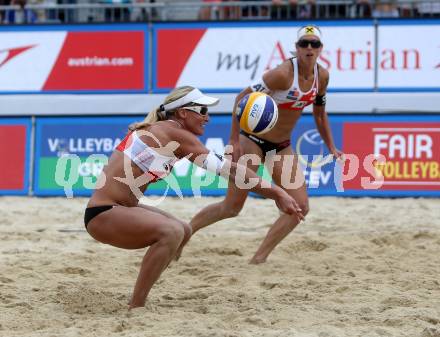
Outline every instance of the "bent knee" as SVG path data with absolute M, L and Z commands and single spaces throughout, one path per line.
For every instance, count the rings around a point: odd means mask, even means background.
M 223 218 L 230 218 L 238 216 L 241 211 L 243 207 L 243 204 L 239 203 L 240 204 L 223 204 L 222 207 L 222 212 Z
M 161 242 L 165 244 L 178 245 L 182 242 L 185 236 L 185 230 L 181 223 L 176 221 L 171 221 L 167 226 L 163 226 L 160 230 L 159 237 L 159 242 Z
M 223 218 L 232 218 L 238 216 L 242 208 L 224 208 L 222 214 L 223 214 Z
M 184 231 L 184 240 L 188 240 L 192 235 L 192 227 L 187 223 L 182 222 L 182 224 Z

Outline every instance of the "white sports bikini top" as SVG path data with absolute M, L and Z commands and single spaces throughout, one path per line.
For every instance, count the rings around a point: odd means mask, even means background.
M 150 177 L 149 183 L 155 182 L 166 177 L 171 171 L 178 158 L 174 157 L 165 156 L 157 152 L 152 148 L 143 142 L 138 136 L 135 131 L 130 131 L 116 148 L 118 150 L 122 152 L 126 155 L 146 174 Z
M 318 66 L 319 65 L 315 64 L 314 69 L 314 80 L 312 86 L 308 92 L 302 92 L 299 85 L 299 75 L 298 67 L 297 58 L 291 58 L 294 70 L 294 79 L 292 84 L 290 88 L 286 90 L 281 90 L 271 91 L 270 95 L 275 101 L 278 105 L 278 107 L 283 109 L 297 111 L 303 109 L 314 102 L 318 92 Z

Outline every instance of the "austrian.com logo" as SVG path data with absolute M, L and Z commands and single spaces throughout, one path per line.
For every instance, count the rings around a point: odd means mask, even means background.
M 107 57 L 103 57 L 94 56 L 90 57 L 86 57 L 74 58 L 70 57 L 67 61 L 67 65 L 70 67 L 109 67 L 107 66 L 114 67 L 129 67 L 134 65 L 134 59 L 131 57 L 113 57 L 111 58 Z

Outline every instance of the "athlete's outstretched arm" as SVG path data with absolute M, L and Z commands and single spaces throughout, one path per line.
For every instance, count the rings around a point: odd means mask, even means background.
M 184 139 L 179 139 L 180 146 L 176 151 L 176 155 L 181 158 L 186 157 L 195 164 L 227 179 L 236 186 L 246 188 L 265 197 L 272 199 L 276 202 L 278 208 L 285 213 L 294 215 L 304 220 L 301 210 L 297 203 L 290 195 L 277 185 L 264 181 L 254 172 L 245 166 L 232 162 L 213 152 L 208 150 L 200 141 L 197 137 L 187 134 Z M 248 182 L 245 186 L 244 182 Z M 243 182 L 243 186 L 239 185 Z
M 328 71 L 319 66 L 319 89 L 318 94 L 313 106 L 313 112 L 315 123 L 320 134 L 322 138 L 326 144 L 330 152 L 336 159 L 341 157 L 343 155 L 342 152 L 337 149 L 334 143 L 329 121 L 327 113 L 325 108 L 326 100 L 326 93 L 329 80 L 329 75 Z

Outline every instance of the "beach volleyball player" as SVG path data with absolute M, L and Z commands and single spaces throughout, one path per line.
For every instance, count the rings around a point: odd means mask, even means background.
M 233 147 L 233 160 L 237 160 L 242 154 L 251 154 L 258 155 L 265 163 L 267 167 L 272 166 L 269 170 L 274 182 L 285 189 L 299 204 L 304 217 L 308 212 L 309 206 L 304 176 L 298 166 L 298 161 L 290 143 L 292 131 L 306 106 L 313 104 L 313 113 L 317 129 L 332 155 L 336 158 L 340 158 L 342 154 L 335 146 L 332 136 L 325 108 L 327 87 L 329 79 L 329 72 L 316 62 L 323 48 L 321 31 L 318 27 L 309 25 L 301 28 L 297 31 L 296 56 L 285 61 L 277 67 L 266 72 L 260 81 L 244 89 L 236 98 L 232 120 L 230 143 Z M 245 96 L 254 92 L 266 93 L 271 96 L 278 105 L 278 120 L 272 130 L 261 135 L 252 134 L 243 129 L 235 116 L 237 106 Z M 227 194 L 222 202 L 209 205 L 200 211 L 191 221 L 193 233 L 204 227 L 223 219 L 237 216 L 242 208 L 249 192 L 238 188 L 230 183 Z M 300 221 L 300 218 L 281 214 L 272 226 L 250 262 L 255 264 L 265 262 L 271 252 L 283 238 L 295 228 Z M 287 170 L 282 165 L 289 166 L 289 177 L 288 182 L 297 182 L 298 187 L 290 188 L 281 183 Z M 258 165 L 249 165 L 250 169 L 257 170 Z M 268 153 L 278 155 L 269 157 Z
M 233 182 L 254 179 L 258 182 L 252 190 L 275 201 L 280 210 L 296 217 L 301 215 L 301 211 L 292 197 L 279 187 L 266 182 L 266 186 L 262 186 L 262 180 L 252 171 L 229 161 L 207 149 L 196 137 L 204 133 L 204 126 L 209 120 L 207 107 L 217 103 L 218 99 L 204 95 L 196 88 L 185 86 L 176 89 L 170 93 L 160 107 L 149 114 L 144 121 L 131 126 L 127 135 L 112 154 L 97 183 L 97 187 L 88 203 L 84 219 L 87 230 L 92 237 L 100 242 L 127 249 L 138 249 L 150 246 L 144 257 L 129 306 L 131 308 L 143 306 L 151 288 L 174 256 L 179 253 L 179 249 L 191 236 L 191 227 L 175 217 L 156 208 L 139 204 L 139 200 L 149 184 L 167 176 L 178 159 L 185 157 L 199 166 L 223 176 Z

